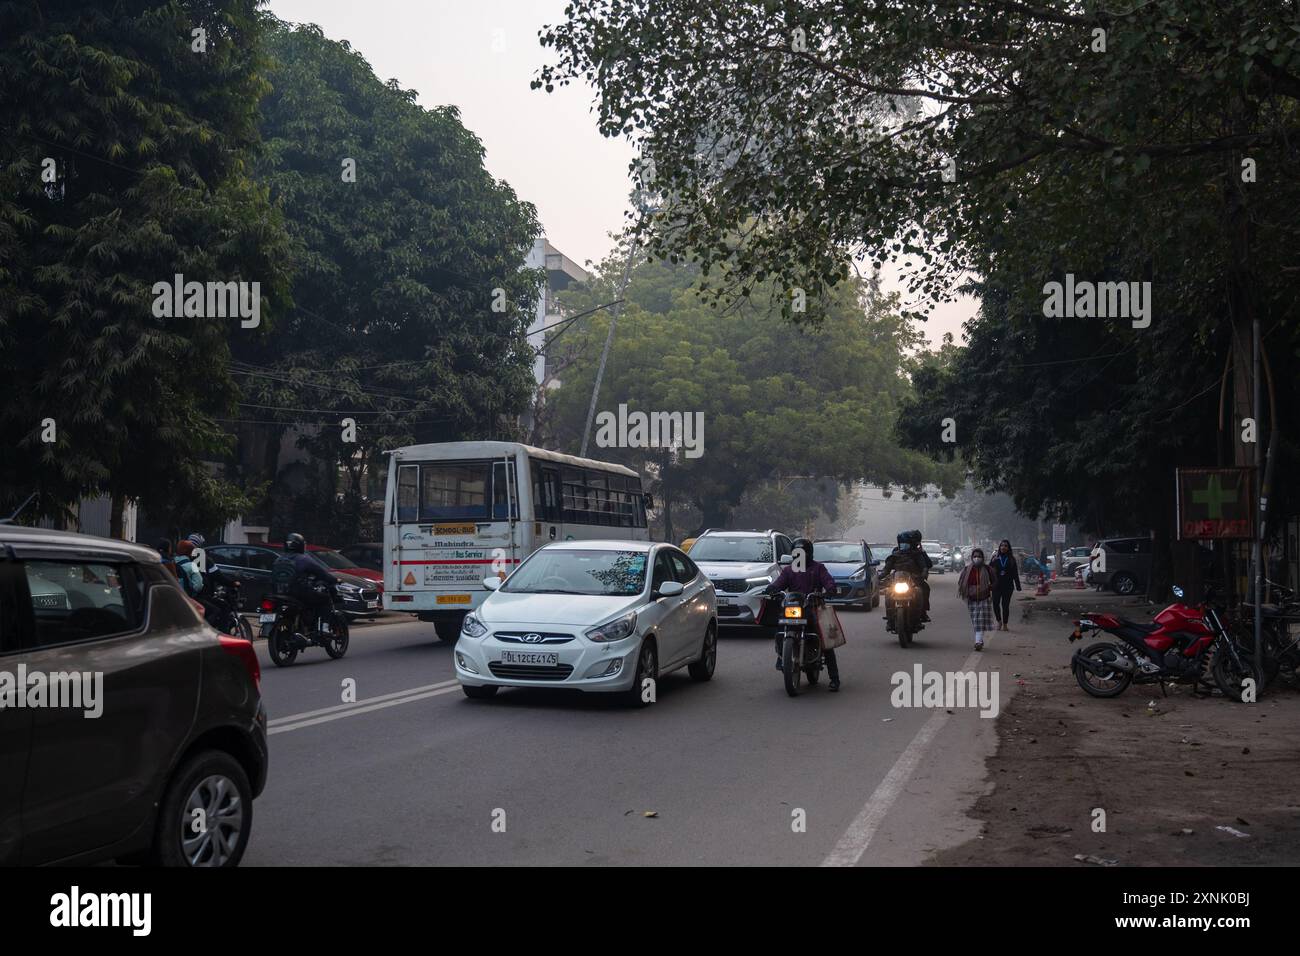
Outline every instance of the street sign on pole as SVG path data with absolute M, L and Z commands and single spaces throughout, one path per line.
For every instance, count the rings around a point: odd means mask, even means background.
M 1052 540 L 1053 543 L 1066 543 L 1066 525 L 1062 523 L 1053 523 Z
M 1255 506 L 1253 484 L 1254 469 L 1250 467 L 1227 467 L 1223 468 L 1176 468 L 1178 535 L 1180 540 L 1226 539 L 1251 539 L 1254 535 Z

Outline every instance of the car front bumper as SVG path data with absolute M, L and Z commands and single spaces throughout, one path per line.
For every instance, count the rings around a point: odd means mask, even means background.
M 757 592 L 733 593 L 716 592 L 716 603 L 718 626 L 753 626 L 759 623 L 764 597 L 764 592 L 760 588 Z
M 471 638 L 462 634 L 452 650 L 456 676 L 461 683 L 469 686 L 536 687 L 580 690 L 590 692 L 619 692 L 629 690 L 633 684 L 642 638 L 638 635 L 608 643 L 593 642 L 583 637 L 575 630 L 549 625 L 543 628 L 520 625 L 503 625 L 481 638 Z M 498 638 L 497 633 L 512 634 L 527 633 L 539 630 L 549 636 L 565 636 L 571 639 L 561 643 L 529 644 Z M 555 654 L 555 663 L 519 663 L 505 660 L 508 653 L 516 655 Z
M 847 605 L 870 602 L 872 597 L 871 590 L 871 582 L 866 580 L 856 581 L 845 579 L 836 579 L 836 593 L 826 598 L 827 603 L 834 605 Z

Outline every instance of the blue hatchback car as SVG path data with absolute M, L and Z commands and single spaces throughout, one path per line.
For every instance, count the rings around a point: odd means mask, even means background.
M 865 541 L 820 540 L 814 542 L 814 559 L 826 566 L 836 583 L 836 594 L 827 597 L 827 602 L 839 606 L 856 607 L 865 609 L 879 606 L 879 593 L 874 567 L 879 563 L 872 558 L 871 550 Z

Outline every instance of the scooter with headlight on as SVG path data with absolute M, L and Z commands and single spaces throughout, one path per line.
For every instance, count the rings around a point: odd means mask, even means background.
M 883 576 L 883 590 L 885 605 L 884 618 L 888 631 L 897 635 L 900 647 L 909 648 L 915 634 L 924 629 L 923 612 L 924 596 L 919 583 L 911 573 L 903 570 L 895 570 Z

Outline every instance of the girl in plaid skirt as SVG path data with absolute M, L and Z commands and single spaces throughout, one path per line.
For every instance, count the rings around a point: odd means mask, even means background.
M 993 614 L 992 595 L 995 581 L 991 570 L 986 564 L 982 549 L 976 548 L 971 551 L 971 563 L 962 570 L 958 580 L 958 595 L 967 603 L 974 633 L 974 646 L 976 651 L 982 651 L 984 644 L 984 632 L 993 628 Z

